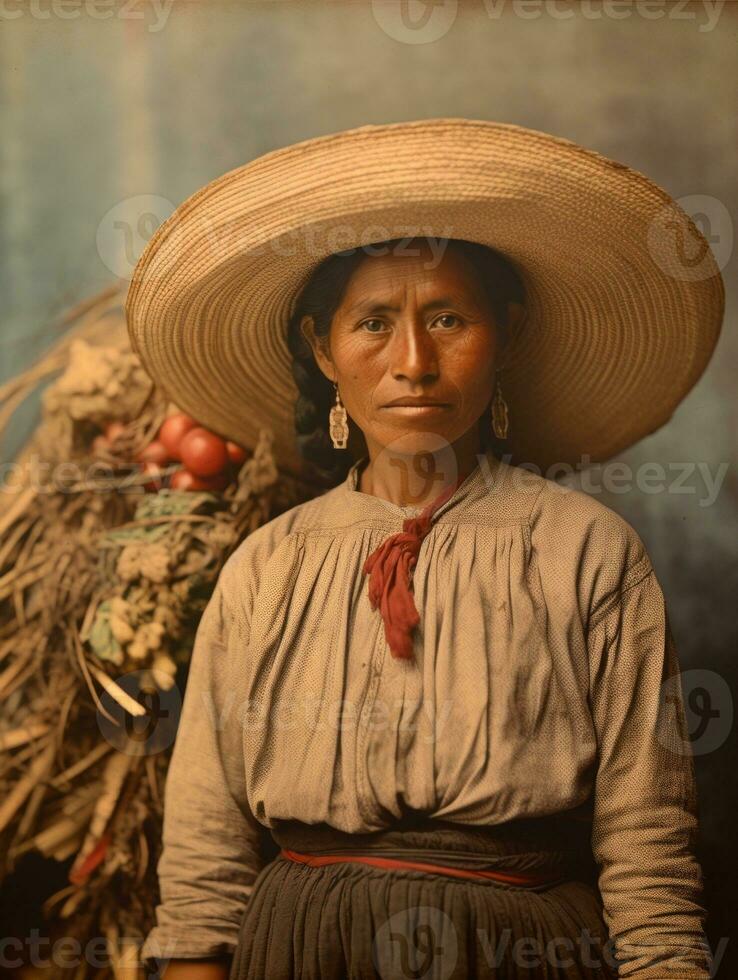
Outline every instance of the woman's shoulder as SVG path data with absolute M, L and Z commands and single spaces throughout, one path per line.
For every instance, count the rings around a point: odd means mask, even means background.
M 313 498 L 295 505 L 261 525 L 246 536 L 233 551 L 221 571 L 221 576 L 227 580 L 241 579 L 262 567 L 279 550 L 292 544 L 303 531 L 313 528 L 319 523 L 337 495 L 338 488 L 333 488 Z
M 645 543 L 639 533 L 627 519 L 595 495 L 573 486 L 531 473 L 525 489 L 520 491 L 525 495 L 526 522 L 530 530 L 531 549 L 536 553 L 539 567 L 556 577 L 564 576 L 569 572 L 575 579 L 580 589 L 590 594 L 591 599 L 628 588 L 653 570 Z

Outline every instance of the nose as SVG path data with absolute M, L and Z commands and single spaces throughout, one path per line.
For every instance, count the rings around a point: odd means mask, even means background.
M 439 370 L 436 346 L 433 338 L 422 323 L 406 323 L 395 331 L 392 339 L 391 366 L 392 377 L 398 380 L 408 381 L 413 385 L 426 385 L 438 379 Z

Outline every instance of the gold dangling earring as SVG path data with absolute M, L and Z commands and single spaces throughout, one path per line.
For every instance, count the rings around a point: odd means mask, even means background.
M 336 403 L 331 409 L 329 415 L 329 429 L 333 447 L 337 449 L 346 449 L 349 432 L 347 421 L 347 413 L 341 401 L 337 383 L 333 382 L 335 387 Z
M 509 416 L 507 404 L 502 394 L 498 375 L 491 412 L 492 416 L 492 426 L 494 434 L 498 439 L 506 439 L 509 427 Z

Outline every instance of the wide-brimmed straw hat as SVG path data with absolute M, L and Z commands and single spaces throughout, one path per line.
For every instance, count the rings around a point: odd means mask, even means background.
M 300 142 L 266 154 L 213 180 L 184 201 L 152 236 L 135 267 L 125 306 L 131 341 L 146 370 L 177 405 L 212 430 L 244 446 L 254 447 L 261 427 L 272 428 L 277 466 L 297 476 L 305 471 L 295 438 L 294 409 L 297 396 L 285 334 L 295 300 L 314 268 L 329 254 L 383 240 L 416 236 L 463 239 L 493 247 L 508 258 L 525 284 L 527 313 L 505 358 L 503 393 L 509 407 L 508 450 L 514 462 L 529 462 L 545 470 L 554 465 L 604 461 L 662 426 L 702 374 L 717 343 L 724 311 L 724 285 L 709 245 L 692 220 L 666 192 L 641 173 L 565 139 L 512 124 L 460 118 L 443 118 L 361 127 Z

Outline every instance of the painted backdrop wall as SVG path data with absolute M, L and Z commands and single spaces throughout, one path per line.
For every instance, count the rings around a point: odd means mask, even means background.
M 517 123 L 573 139 L 645 172 L 686 205 L 709 237 L 727 283 L 728 309 L 723 334 L 709 369 L 667 426 L 621 457 L 633 476 L 625 490 L 594 477 L 594 493 L 632 522 L 646 542 L 668 600 L 689 699 L 690 722 L 696 734 L 703 714 L 716 712 L 694 743 L 703 827 L 702 858 L 708 880 L 712 946 L 728 934 L 727 913 L 733 882 L 722 878 L 735 851 L 735 734 L 729 688 L 735 675 L 738 483 L 735 470 L 736 266 L 732 237 L 737 210 L 735 175 L 738 5 L 715 2 L 638 4 L 521 0 L 429 4 L 391 0 L 348 2 L 193 2 L 36 0 L 27 4 L 5 1 L 0 12 L 2 255 L 1 267 L 0 382 L 28 365 L 53 340 L 52 318 L 73 302 L 126 275 L 156 223 L 137 221 L 144 212 L 163 220 L 178 203 L 209 180 L 259 154 L 291 142 L 365 123 L 457 115 Z M 8 459 L 33 423 L 33 408 L 19 414 L 2 453 Z M 660 463 L 667 478 L 660 490 L 640 480 L 645 463 Z M 689 464 L 690 476 L 676 492 L 677 464 Z

